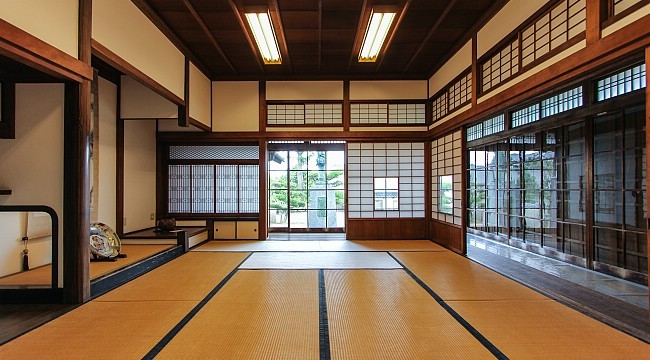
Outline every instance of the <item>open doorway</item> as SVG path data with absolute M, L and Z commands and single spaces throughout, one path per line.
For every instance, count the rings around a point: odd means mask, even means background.
M 269 232 L 345 232 L 345 144 L 341 142 L 301 142 L 282 142 L 268 143 L 268 222 Z

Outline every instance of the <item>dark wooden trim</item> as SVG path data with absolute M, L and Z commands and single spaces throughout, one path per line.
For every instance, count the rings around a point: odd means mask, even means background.
M 156 136 L 156 205 L 155 222 L 166 213 L 167 201 L 167 186 L 166 186 L 168 177 L 167 168 L 168 150 L 168 146 L 164 144 Z
M 73 304 L 86 302 L 90 297 L 89 264 L 89 242 L 90 217 L 89 178 L 90 99 L 91 85 L 90 80 L 85 80 L 82 84 L 74 83 L 65 83 L 64 141 L 64 168 L 66 172 L 64 177 L 63 196 L 63 207 L 65 216 L 63 218 L 63 258 L 64 302 Z
M 0 189 L 0 195 L 6 196 L 8 195 L 12 195 L 12 190 L 8 189 Z
M 184 100 L 138 69 L 94 39 L 92 39 L 92 52 L 95 56 L 121 72 L 131 77 L 153 91 L 160 95 L 164 98 L 177 105 L 184 105 Z
M 408 10 L 412 1 L 413 0 L 401 0 L 404 2 L 398 12 L 397 18 L 394 22 L 390 29 L 382 47 L 378 55 L 378 61 L 375 69 L 376 74 L 383 63 L 386 53 L 395 36 L 396 31 L 399 27 L 404 18 L 404 17 Z M 358 56 L 359 52 L 357 50 L 356 55 Z
M 462 211 L 461 216 L 461 231 L 460 235 L 461 249 L 461 254 L 466 255 L 467 253 L 467 230 L 468 222 L 467 218 L 468 200 L 468 170 L 468 155 L 466 129 L 461 127 L 461 175 L 461 207 Z
M 287 131 L 281 132 L 220 132 L 204 133 L 196 132 L 192 133 L 184 132 L 164 132 L 157 134 L 162 141 L 173 143 L 181 142 L 186 143 L 211 143 L 215 141 L 220 141 L 226 143 L 234 143 L 256 141 L 260 139 L 271 140 L 331 140 L 354 141 L 362 140 L 369 141 L 425 141 L 428 137 L 427 132 L 423 131 L 351 131 L 346 133 L 340 132 L 306 131 Z
M 343 132 L 350 132 L 350 121 L 351 117 L 350 108 L 350 80 L 344 80 L 343 83 Z
M 602 16 L 606 16 L 607 12 L 607 5 L 606 0 L 586 0 L 586 36 L 587 46 L 588 46 L 601 38 L 602 22 L 605 18 Z M 603 15 L 603 10 L 606 12 Z
M 269 6 L 269 13 L 275 32 L 281 57 L 281 65 L 288 67 L 290 72 L 293 73 L 293 68 L 291 63 L 290 54 L 287 46 L 287 42 L 284 35 L 284 29 L 282 23 L 281 14 L 277 0 L 268 0 L 267 2 Z
M 635 12 L 646 5 L 650 4 L 650 0 L 642 0 L 635 4 L 629 7 L 629 8 L 617 15 L 614 15 L 614 4 L 612 0 L 600 0 L 605 3 L 603 11 L 603 19 L 605 19 L 602 24 L 603 29 L 611 25 L 629 15 Z
M 117 93 L 116 142 L 116 229 L 118 236 L 124 236 L 124 178 L 125 174 L 124 163 L 125 165 L 124 157 L 125 125 L 124 120 L 120 118 L 121 88 L 121 84 L 118 84 Z
M 650 77 L 646 76 L 645 101 L 646 109 L 645 107 L 646 120 L 645 125 L 646 149 L 647 149 L 650 142 Z M 646 69 L 650 68 L 650 46 L 645 48 L 645 57 Z M 650 185 L 650 177 L 646 176 L 646 201 L 650 201 L 650 191 L 647 190 Z M 646 249 L 650 249 L 650 230 L 647 235 L 647 242 Z M 646 165 L 650 160 L 650 152 L 646 151 Z M 648 217 L 647 224 L 650 225 L 650 212 L 646 212 L 646 216 Z M 650 274 L 650 261 L 648 264 L 648 274 Z
M 0 81 L 0 88 L 1 93 L 0 102 L 1 111 L 0 116 L 0 139 L 15 139 L 15 122 L 16 94 L 15 96 L 16 89 L 16 85 L 14 82 L 6 81 Z
M 411 240 L 426 239 L 426 229 L 427 219 L 423 218 L 356 218 L 347 220 L 346 237 L 350 240 Z
M 259 221 L 258 228 L 259 240 L 265 240 L 268 236 L 268 207 L 267 203 L 268 199 L 267 166 L 268 162 L 267 149 L 267 145 L 266 140 L 260 139 L 259 144 L 259 217 Z
M 149 4 L 144 0 L 132 0 L 133 3 L 175 46 L 199 68 L 205 74 L 211 74 L 208 69 L 192 52 L 178 36 Z
M 405 67 L 403 68 L 402 73 L 406 72 L 407 70 L 427 44 L 432 36 L 433 36 L 443 22 L 456 4 L 458 0 L 450 0 L 447 5 L 439 16 L 422 42 Z
M 599 68 L 617 59 L 650 45 L 650 29 L 647 25 L 650 21 L 650 15 L 647 15 L 609 36 L 602 38 L 590 46 L 580 50 L 564 59 L 547 67 L 532 75 L 524 81 L 517 83 L 470 109 L 456 116 L 430 131 L 430 135 L 434 137 L 438 134 L 447 132 L 451 129 L 473 122 L 507 107 L 512 106 L 524 100 L 551 90 L 565 82 L 575 79 Z
M 178 127 L 189 127 L 190 107 L 191 106 L 190 101 L 190 70 L 189 59 L 185 56 L 184 67 L 184 105 L 178 105 Z
M 459 254 L 464 254 L 463 244 L 467 243 L 462 237 L 462 227 L 460 226 L 435 219 L 430 219 L 429 223 L 431 234 L 431 240 L 436 243 L 445 247 L 446 248 Z
M 256 61 L 261 71 L 265 73 L 264 67 L 262 62 L 262 58 L 255 44 L 255 41 L 242 15 L 242 12 L 234 0 L 228 0 L 232 10 L 237 20 L 244 31 L 247 41 L 248 42 L 252 52 L 255 56 Z M 230 63 L 231 70 L 236 74 L 238 74 L 237 70 Z M 221 55 L 225 58 L 225 53 Z
M 90 293 L 93 299 L 150 271 L 184 254 L 182 247 L 177 246 L 140 261 L 119 271 L 113 272 L 93 280 L 90 286 Z
M 358 57 L 359 52 L 362 45 L 365 29 L 369 21 L 371 12 L 371 8 L 368 7 L 368 0 L 363 0 L 362 6 L 359 10 L 359 17 L 357 29 L 355 35 L 355 40 L 353 45 L 352 50 L 348 64 L 348 71 L 350 70 L 352 65 Z
M 236 74 L 238 73 L 236 69 L 230 60 L 227 56 L 214 36 L 211 32 L 206 24 L 189 0 L 181 0 L 194 19 L 201 28 L 208 39 L 213 46 L 221 56 L 224 61 L 232 71 Z
M 266 103 L 268 105 L 293 105 L 316 104 L 343 104 L 343 100 L 306 100 L 302 101 L 296 100 L 267 100 Z
M 60 50 L 0 18 L 0 55 L 3 55 L 61 80 L 80 82 L 84 80 L 92 80 L 93 76 L 93 71 L 89 64 L 70 55 Z
M 205 132 L 212 132 L 212 128 L 195 119 L 191 117 L 188 117 L 189 126 L 190 125 L 196 127 Z
M 432 217 L 432 199 L 433 195 L 432 190 L 432 150 L 432 144 L 430 140 L 424 141 L 424 154 L 425 194 L 424 192 L 425 200 L 425 219 L 430 220 Z M 431 235 L 430 226 L 426 226 L 425 229 L 426 233 L 425 236 L 427 239 L 431 239 Z
M 267 117 L 267 111 L 266 88 L 266 81 L 259 81 L 259 133 L 266 133 Z

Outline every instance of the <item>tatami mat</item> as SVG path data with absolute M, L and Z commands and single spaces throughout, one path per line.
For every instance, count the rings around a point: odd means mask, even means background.
M 236 273 L 231 279 L 173 339 L 160 353 L 155 359 L 319 359 L 319 328 L 318 271 L 279 270 L 269 271 L 249 271 L 243 270 Z
M 262 252 L 255 253 L 244 262 L 240 268 L 247 269 L 388 269 L 403 268 L 394 259 L 384 252 Z
M 354 251 L 448 251 L 441 246 L 426 240 L 378 240 L 356 241 L 270 241 L 210 241 L 192 250 L 193 251 L 247 251 L 252 252 L 275 251 L 302 252 L 333 251 L 347 252 Z
M 188 253 L 180 257 L 100 297 L 95 301 L 134 301 L 157 300 L 193 300 L 200 301 L 224 278 L 239 264 L 247 257 L 248 253 Z
M 94 279 L 101 276 L 132 264 L 172 247 L 172 245 L 122 245 L 121 253 L 127 254 L 127 258 L 119 258 L 114 261 L 92 261 L 89 268 L 90 278 Z M 51 265 L 45 265 L 31 270 L 0 278 L 0 285 L 51 285 Z
M 392 254 L 444 300 L 485 300 L 508 299 L 527 299 L 544 300 L 548 298 L 522 285 L 461 256 L 451 252 L 396 252 Z
M 499 300 L 495 301 L 458 301 L 448 302 L 456 311 L 511 359 L 650 359 L 650 345 L 623 333 L 554 301 L 516 300 Z
M 325 272 L 331 353 L 333 359 L 432 359 L 436 358 L 459 359 L 482 359 L 493 358 L 493 355 L 450 315 L 426 292 L 402 270 L 371 271 L 367 270 L 330 270 Z
M 44 360 L 49 359 L 105 359 L 109 360 L 120 359 L 140 359 L 169 331 L 196 305 L 196 301 L 160 301 L 156 302 L 90 302 L 0 347 L 0 359 L 6 360 L 13 359 L 21 360 L 30 359 Z

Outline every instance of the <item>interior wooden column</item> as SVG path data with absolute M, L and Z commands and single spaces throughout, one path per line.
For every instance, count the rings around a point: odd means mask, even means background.
M 601 25 L 604 18 L 602 14 L 604 10 L 606 11 L 607 7 L 603 0 L 586 0 L 586 39 L 587 45 L 592 44 L 597 41 L 601 38 Z
M 64 142 L 64 166 L 65 170 L 63 189 L 63 274 L 64 302 L 69 303 L 82 303 L 90 299 L 89 260 L 90 202 L 90 174 L 89 170 L 90 138 L 91 80 L 85 79 L 80 83 L 66 82 L 65 89 Z M 90 65 L 91 59 L 91 36 L 92 0 L 79 0 L 79 60 L 84 63 Z
M 650 154 L 648 151 L 648 144 L 650 144 L 650 78 L 646 74 L 645 93 L 645 144 L 646 150 L 645 154 L 646 158 L 646 164 L 650 164 Z M 649 188 L 650 184 L 650 177 L 646 176 L 646 204 L 650 204 L 650 194 Z M 646 72 L 650 65 L 650 46 L 645 49 L 645 62 Z M 648 243 L 645 249 L 650 249 L 650 231 L 646 231 L 646 235 Z M 646 216 L 648 219 L 648 228 L 650 228 L 650 212 L 646 210 Z M 650 274 L 650 263 L 648 263 L 648 274 Z
M 268 197 L 267 166 L 268 162 L 266 140 L 261 138 L 259 141 L 259 177 L 260 175 L 259 184 L 259 223 L 258 227 L 259 233 L 259 240 L 266 240 L 268 236 L 268 208 L 267 201 Z

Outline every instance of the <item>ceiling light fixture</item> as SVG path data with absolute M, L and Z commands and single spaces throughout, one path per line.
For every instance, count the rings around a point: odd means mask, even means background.
M 255 39 L 257 46 L 265 64 L 281 64 L 281 57 L 277 39 L 271 20 L 270 16 L 268 12 L 261 13 L 244 13 L 248 22 Z
M 372 12 L 364 37 L 360 52 L 358 58 L 359 62 L 375 62 L 386 38 L 396 14 L 395 12 Z

